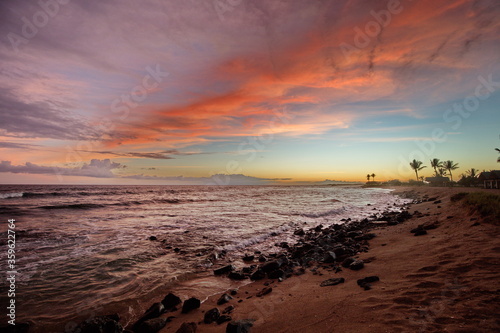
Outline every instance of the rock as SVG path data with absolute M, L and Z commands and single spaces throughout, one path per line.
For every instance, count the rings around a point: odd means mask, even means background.
M 158 240 L 157 239 L 157 237 L 155 236 L 151 236 L 150 235 L 149 240 L 154 241 Z
M 247 278 L 247 276 L 241 272 L 230 272 L 228 276 L 230 279 L 237 280 L 242 280 Z
M 323 259 L 323 262 L 326 263 L 334 263 L 336 260 L 336 254 L 332 251 L 327 251 Z
M 263 265 L 262 265 L 261 269 L 265 272 L 267 273 L 278 269 L 280 268 L 280 264 L 278 261 L 274 260 L 268 262 Z
M 350 269 L 353 270 L 359 270 L 363 268 L 364 267 L 364 263 L 363 260 L 354 260 L 349 266 Z
M 228 315 L 222 315 L 218 318 L 217 323 L 219 325 L 225 322 L 233 320 L 231 319 L 233 318 Z
M 229 322 L 226 328 L 226 333 L 249 333 L 251 328 L 253 325 L 253 320 L 245 319 L 246 320 L 241 320 L 233 321 Z
M 219 299 L 218 298 L 217 305 L 221 305 L 226 303 L 230 301 L 230 300 L 234 298 L 232 297 L 231 296 L 227 294 L 223 294 Z
M 180 253 L 180 248 L 174 248 L 174 252 L 178 253 L 179 251 Z
M 158 317 L 163 313 L 165 312 L 165 306 L 160 302 L 156 303 L 154 303 L 145 313 L 143 317 L 141 318 L 142 320 L 143 321 L 154 318 Z
M 320 285 L 321 287 L 337 285 L 338 284 L 346 282 L 344 278 L 333 278 L 323 281 Z
M 166 326 L 167 322 L 169 321 L 168 319 L 160 318 L 153 318 L 155 319 L 150 319 L 143 322 L 135 329 L 134 328 L 134 332 L 139 333 L 155 333 L 162 329 L 162 328 Z M 96 333 L 95 330 L 94 333 Z
M 421 226 L 420 226 L 416 228 L 411 230 L 410 233 L 411 231 L 414 235 L 415 236 L 426 235 L 427 233 L 427 231 Z
M 201 303 L 199 299 L 193 297 L 183 302 L 182 313 L 187 313 L 195 309 L 199 308 Z
M 30 326 L 31 325 L 27 322 L 21 323 L 16 322 L 16 324 L 14 325 L 9 324 L 5 326 L 0 326 L 0 332 L 7 333 L 28 333 Z
M 171 293 L 168 293 L 161 302 L 164 306 L 166 311 L 174 311 L 173 309 L 182 302 L 180 298 L 175 295 Z
M 239 292 L 238 291 L 237 289 L 233 289 L 232 291 L 231 289 L 230 295 L 234 296 L 235 295 Z
M 266 262 L 267 260 L 267 259 L 264 255 L 260 255 L 258 259 L 259 262 Z
M 294 235 L 302 236 L 305 235 L 305 231 L 301 228 L 302 229 L 298 229 L 294 231 Z
M 254 260 L 255 256 L 253 255 L 246 255 L 242 258 L 243 260 L 244 261 L 249 262 Z
M 186 323 L 183 323 L 176 332 L 177 333 L 196 333 L 197 328 L 197 324 L 194 322 L 190 322 Z
M 264 271 L 260 269 L 257 269 L 250 277 L 250 279 L 255 281 L 258 280 L 264 279 L 266 276 Z
M 227 307 L 222 311 L 222 314 L 226 314 L 231 313 L 234 309 L 235 307 L 232 305 L 231 305 Z
M 276 279 L 283 278 L 285 274 L 283 270 L 279 269 L 268 273 L 268 278 L 271 279 Z
M 437 200 L 432 203 L 434 204 L 438 204 L 442 202 L 441 200 Z
M 261 297 L 272 292 L 272 287 L 266 287 L 264 288 L 260 291 L 258 292 L 256 296 L 259 297 Z
M 78 325 L 74 331 L 74 332 L 87 333 L 122 333 L 124 330 L 122 326 L 115 320 L 109 316 L 99 316 L 89 319 L 88 319 Z M 12 332 L 23 332 L 20 330 L 16 330 Z
M 349 257 L 345 259 L 342 263 L 342 267 L 347 268 L 355 261 L 357 260 L 351 257 Z
M 222 275 L 233 271 L 236 268 L 232 265 L 228 265 L 214 270 L 214 274 L 217 275 Z
M 218 320 L 221 314 L 218 308 L 214 308 L 207 311 L 204 316 L 204 323 L 209 324 Z
M 362 279 L 358 279 L 357 282 L 358 285 L 366 290 L 370 290 L 371 288 L 371 283 L 379 281 L 379 277 L 377 276 L 369 276 Z

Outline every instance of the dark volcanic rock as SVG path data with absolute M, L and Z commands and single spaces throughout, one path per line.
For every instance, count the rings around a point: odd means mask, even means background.
M 141 321 L 141 322 L 146 320 L 158 317 L 163 313 L 165 312 L 165 306 L 160 302 L 150 305 L 152 306 L 147 310 L 143 316 L 139 321 Z
M 197 324 L 194 322 L 190 322 L 186 323 L 183 323 L 176 332 L 177 333 L 196 333 L 197 328 Z
M 219 299 L 218 298 L 217 305 L 221 305 L 226 303 L 230 301 L 230 300 L 234 298 L 232 297 L 231 296 L 227 294 L 223 294 Z
M 371 283 L 379 281 L 379 277 L 377 276 L 370 276 L 360 279 L 358 279 L 357 282 L 358 285 L 366 290 L 370 290 L 371 288 Z
M 272 292 L 272 287 L 266 287 L 264 288 L 260 291 L 258 292 L 256 296 L 259 297 L 261 297 Z
M 364 267 L 364 263 L 363 260 L 354 260 L 349 266 L 350 269 L 353 270 L 359 270 L 363 268 Z
M 17 323 L 14 325 L 9 324 L 5 326 L 0 326 L 0 332 L 7 333 L 28 333 L 30 326 L 31 325 L 27 322 L 23 323 Z
M 266 262 L 267 260 L 267 259 L 264 255 L 260 255 L 258 259 L 259 262 Z
M 251 328 L 253 325 L 253 320 L 246 319 L 244 320 L 231 321 L 227 326 L 226 329 L 226 333 L 249 333 Z
M 337 258 L 335 253 L 332 251 L 327 251 L 322 261 L 325 263 L 333 263 L 335 262 Z
M 191 311 L 192 310 L 199 308 L 201 303 L 199 299 L 193 297 L 183 302 L 182 313 L 187 313 Z
M 294 235 L 302 236 L 306 234 L 305 233 L 303 229 L 301 228 L 302 229 L 298 229 L 294 231 Z
M 245 255 L 242 259 L 244 260 L 242 261 L 250 262 L 248 261 L 253 261 L 255 257 L 254 255 Z
M 87 333 L 122 333 L 124 329 L 113 317 L 107 316 L 99 316 L 86 320 L 78 325 L 74 331 L 74 332 Z M 11 332 L 23 332 L 20 330 L 14 330 Z
M 268 273 L 268 278 L 271 279 L 276 279 L 283 278 L 285 274 L 283 270 L 279 269 L 276 270 Z
M 355 261 L 357 260 L 351 257 L 349 257 L 345 259 L 342 263 L 342 267 L 347 268 Z
M 247 277 L 244 273 L 240 272 L 232 272 L 227 276 L 231 279 L 236 280 L 242 280 L 247 278 Z
M 250 277 L 251 280 L 260 280 L 265 278 L 266 276 L 264 271 L 260 269 L 256 270 Z
M 207 311 L 204 316 L 204 323 L 209 324 L 218 320 L 221 314 L 218 308 L 214 308 Z
M 231 313 L 234 309 L 235 307 L 231 305 L 227 307 L 222 311 L 222 314 L 226 314 Z
M 166 326 L 167 322 L 169 321 L 168 319 L 160 318 L 153 318 L 155 319 L 150 319 L 143 322 L 136 328 L 135 327 L 134 332 L 139 333 L 155 333 L 162 329 L 162 328 Z M 92 332 L 95 333 L 97 332 Z
M 338 284 L 346 282 L 344 278 L 333 278 L 323 281 L 320 285 L 321 287 L 337 285 Z
M 233 320 L 231 319 L 233 318 L 228 315 L 222 315 L 218 318 L 217 323 L 219 325 L 225 322 Z
M 222 267 L 218 269 L 215 269 L 214 272 L 215 275 L 221 275 L 226 274 L 233 271 L 236 268 L 232 265 L 228 265 L 223 267 Z
M 164 306 L 166 311 L 173 311 L 174 308 L 182 302 L 180 298 L 175 295 L 171 293 L 168 293 L 161 302 Z
M 155 236 L 151 236 L 150 235 L 149 240 L 154 241 L 158 240 L 157 239 L 157 237 Z
M 274 261 L 270 261 L 263 265 L 262 265 L 261 269 L 265 272 L 267 273 L 275 270 L 279 269 L 281 265 L 280 264 L 277 260 L 272 260 Z

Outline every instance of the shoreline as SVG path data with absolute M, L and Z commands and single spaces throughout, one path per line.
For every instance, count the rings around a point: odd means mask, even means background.
M 177 305 L 177 310 L 166 312 L 157 317 L 166 324 L 159 332 L 176 332 L 183 323 L 197 323 L 197 332 L 224 332 L 228 322 L 219 325 L 203 323 L 205 312 L 217 307 L 221 312 L 229 306 L 235 307 L 228 314 L 232 320 L 251 319 L 254 332 L 411 332 L 441 330 L 449 327 L 467 332 L 468 323 L 449 317 L 447 306 L 464 298 L 468 281 L 459 281 L 460 273 L 474 271 L 471 267 L 464 265 L 447 270 L 454 274 L 444 274 L 444 266 L 453 264 L 454 260 L 439 260 L 437 265 L 432 264 L 428 255 L 422 255 L 431 243 L 435 246 L 446 246 L 438 242 L 446 236 L 442 231 L 452 228 L 451 223 L 456 222 L 461 232 L 481 218 L 467 209 L 449 201 L 450 195 L 460 192 L 476 192 L 482 189 L 393 187 L 393 194 L 415 199 L 408 209 L 412 216 L 406 221 L 388 226 L 386 222 L 366 223 L 348 231 L 362 232 L 359 236 L 374 233 L 377 237 L 358 240 L 361 245 L 352 249 L 357 252 L 338 256 L 334 262 L 325 263 L 317 256 L 311 259 L 311 264 L 284 265 L 281 270 L 289 276 L 280 282 L 277 275 L 270 279 L 233 281 L 226 276 L 210 276 L 185 282 L 192 286 L 203 283 L 225 285 L 225 292 L 217 292 L 210 295 L 190 295 L 201 299 L 201 307 L 183 315 L 180 310 L 182 303 Z M 497 261 L 499 247 L 495 246 L 494 237 L 499 234 L 496 226 L 482 223 L 472 229 L 480 239 L 488 238 L 488 242 L 479 244 L 482 248 L 490 244 L 487 260 Z M 308 231 L 301 237 L 304 241 L 318 245 L 318 237 L 324 235 L 331 236 L 336 231 L 333 225 L 317 231 Z M 491 303 L 488 318 L 481 318 L 485 332 L 500 328 L 500 323 L 495 318 L 495 306 Z M 409 231 L 422 223 L 432 224 L 437 221 L 440 225 L 435 229 L 429 230 L 427 235 L 415 237 Z M 351 256 L 364 261 L 365 265 L 360 271 L 342 267 L 342 261 Z M 492 267 L 489 293 L 500 288 L 498 275 Z M 357 280 L 375 275 L 381 280 L 370 283 L 369 291 L 364 285 L 359 286 Z M 258 253 L 252 262 L 234 262 L 241 267 L 267 264 L 258 260 Z M 236 290 L 226 304 L 217 305 L 220 295 L 230 292 Z M 326 280 L 344 278 L 344 283 L 323 287 L 319 286 Z M 282 252 L 290 256 L 296 246 L 291 245 Z M 267 262 L 274 261 L 283 254 L 268 257 Z M 450 248 L 455 251 L 460 248 L 461 244 L 451 244 Z M 300 267 L 306 267 L 303 274 L 295 274 Z M 414 262 L 416 257 L 420 258 L 421 268 Z M 264 290 L 268 290 L 267 295 L 256 296 Z M 471 328 L 478 333 L 477 322 Z M 474 316 L 468 314 L 470 321 L 475 321 Z M 416 249 L 421 250 L 419 254 L 412 253 Z M 158 302 L 165 295 L 158 295 Z M 487 193 L 496 193 L 489 190 L 483 190 Z M 181 292 L 182 300 L 187 299 Z M 417 286 L 407 286 L 413 282 Z M 304 306 L 310 310 L 304 312 Z M 457 263 L 464 264 L 454 258 Z M 354 225 L 350 223 L 341 226 Z

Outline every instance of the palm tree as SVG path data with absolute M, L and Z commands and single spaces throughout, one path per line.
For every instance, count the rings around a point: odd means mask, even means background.
M 442 167 L 442 163 L 439 159 L 435 158 L 431 160 L 430 159 L 431 165 L 431 167 L 434 168 L 436 178 L 438 176 L 439 176 L 438 170 L 437 169 L 441 167 Z
M 469 177 L 474 178 L 478 177 L 477 176 L 477 170 L 474 168 L 469 169 L 471 170 L 467 170 L 465 174 Z
M 446 176 L 446 169 L 444 168 L 442 164 L 441 163 L 441 167 L 439 167 L 438 172 L 440 177 L 442 177 Z
M 371 175 L 373 181 L 375 181 L 375 176 L 376 176 L 373 172 Z
M 451 181 L 453 182 L 452 170 L 454 170 L 458 168 L 458 163 L 454 163 L 454 162 L 450 160 L 443 162 L 443 167 L 450 173 Z
M 418 171 L 419 171 L 426 167 L 427 166 L 422 166 L 423 162 L 419 161 L 418 161 L 414 159 L 411 163 L 410 161 L 410 165 L 413 170 L 415 170 L 417 182 L 419 180 Z
M 496 148 L 494 149 L 500 153 L 500 149 L 498 148 Z M 500 164 L 500 156 L 497 160 L 497 162 L 499 162 Z
M 369 174 L 367 174 L 367 179 L 369 183 L 370 179 L 371 175 Z

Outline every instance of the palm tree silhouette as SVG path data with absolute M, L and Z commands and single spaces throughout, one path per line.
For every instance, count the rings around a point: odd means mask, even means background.
M 439 176 L 438 170 L 436 169 L 442 167 L 442 163 L 443 164 L 439 159 L 435 158 L 431 160 L 430 159 L 431 165 L 431 167 L 434 168 L 436 178 L 438 176 Z
M 415 171 L 416 175 L 417 182 L 419 180 L 418 171 L 419 171 L 426 167 L 427 166 L 422 166 L 423 162 L 419 161 L 414 159 L 410 164 L 411 168 Z
M 474 168 L 469 169 L 471 170 L 467 170 L 465 174 L 469 177 L 474 178 L 478 177 L 477 176 L 477 170 Z
M 375 181 L 375 176 L 376 176 L 373 172 L 371 175 L 373 181 Z
M 450 160 L 443 162 L 443 167 L 450 173 L 451 181 L 453 181 L 452 170 L 454 170 L 458 168 L 458 163 L 454 163 L 454 162 Z
M 494 149 L 500 153 L 500 149 L 498 148 L 496 148 Z M 499 162 L 500 164 L 500 156 L 497 160 L 497 162 Z
M 369 174 L 367 174 L 367 179 L 369 183 L 370 179 L 371 175 Z

